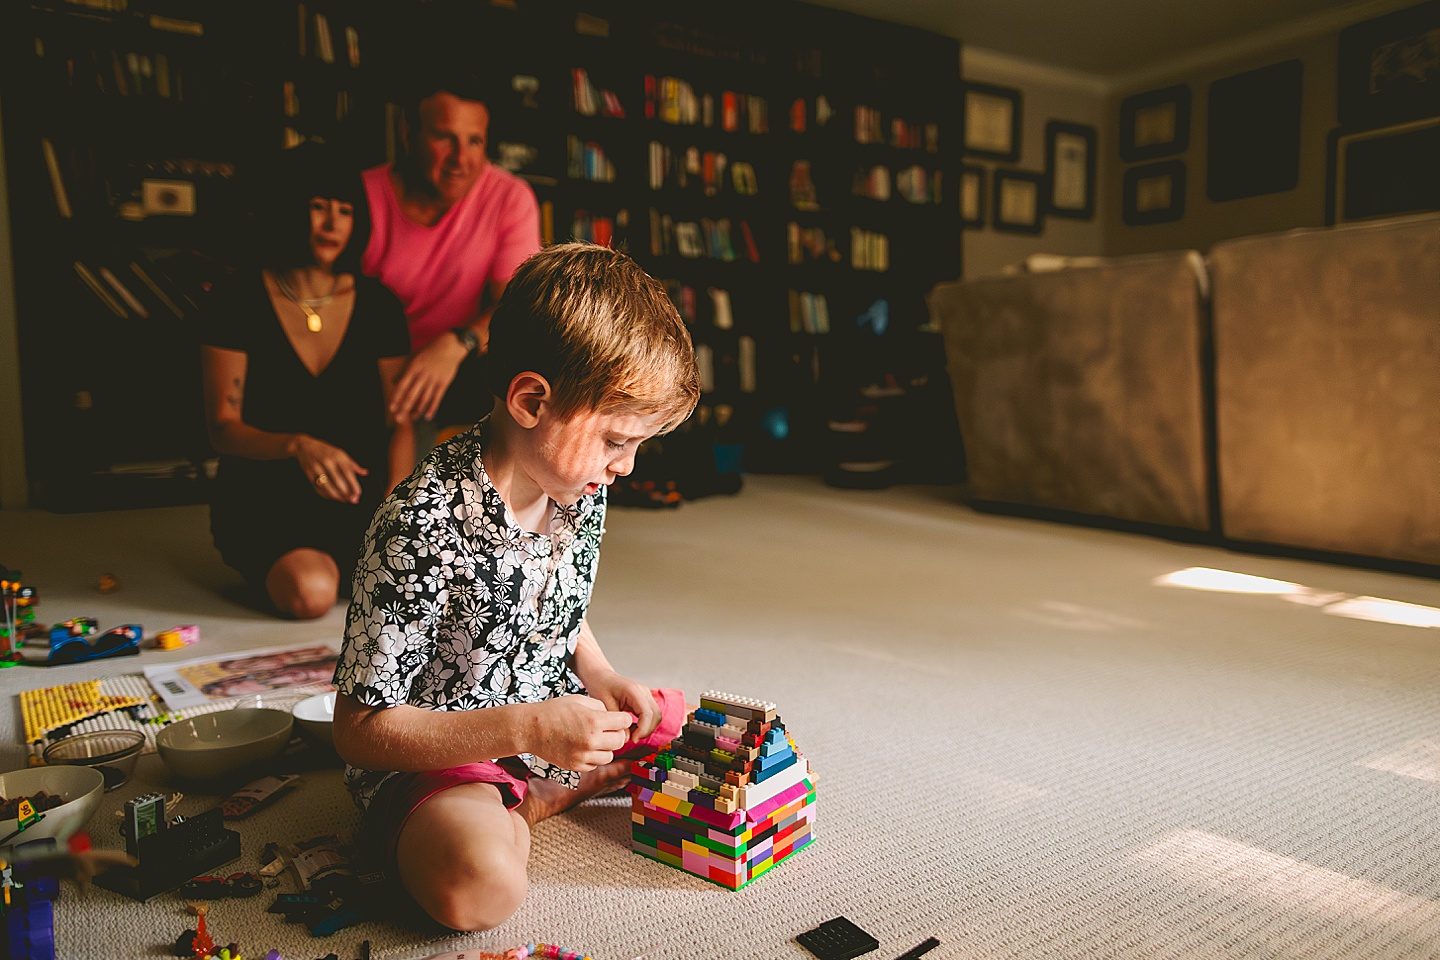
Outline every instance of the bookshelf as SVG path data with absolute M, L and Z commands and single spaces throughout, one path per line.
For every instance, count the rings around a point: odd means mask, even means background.
M 1 12 L 5 132 L 15 244 L 25 430 L 34 501 L 57 510 L 198 500 L 206 459 L 193 322 L 209 285 L 235 261 L 235 239 L 265 157 L 304 138 L 323 137 L 369 165 L 395 156 L 399 92 L 418 56 L 470 58 L 494 74 L 490 156 L 532 184 L 548 241 L 580 237 L 624 248 L 666 284 L 694 333 L 706 387 L 699 416 L 726 449 L 744 448 L 748 469 L 818 471 L 834 453 L 828 422 L 850 416 L 877 384 L 903 387 L 944 369 L 938 334 L 928 332 L 924 299 L 933 283 L 960 275 L 956 104 L 958 42 L 797 2 L 744 2 L 713 9 L 647 0 L 517 0 L 505 3 L 399 0 L 383 5 L 318 0 L 219 5 L 193 0 L 32 0 Z

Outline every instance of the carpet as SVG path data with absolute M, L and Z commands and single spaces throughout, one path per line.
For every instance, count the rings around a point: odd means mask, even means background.
M 1431 608 L 1440 606 L 1440 584 L 1424 579 L 970 512 L 947 487 L 837 492 L 805 478 L 751 477 L 740 496 L 687 503 L 679 511 L 612 511 L 590 620 L 615 667 L 655 686 L 724 690 L 774 701 L 816 774 L 815 843 L 736 893 L 630 853 L 628 799 L 597 799 L 536 828 L 529 897 L 516 916 L 488 934 L 453 936 L 384 916 L 321 940 L 262 911 L 270 897 L 215 903 L 210 919 L 217 940 L 237 940 L 248 959 L 276 947 L 287 960 L 356 956 L 361 939 L 396 960 L 463 948 L 505 949 L 533 939 L 579 947 L 599 960 L 779 960 L 810 957 L 793 936 L 842 914 L 875 936 L 888 960 L 933 935 L 942 942 L 929 958 L 1418 958 L 1440 953 L 1440 630 L 1348 617 L 1323 597 L 1371 597 Z M 204 653 L 339 636 L 343 610 L 310 624 L 281 624 L 227 599 L 234 581 L 209 548 L 201 511 L 180 508 L 95 515 L 0 514 L 4 561 L 42 589 L 42 620 L 89 613 L 106 624 L 200 622 Z M 173 894 L 139 905 L 98 889 L 81 898 L 68 884 L 55 910 L 61 957 L 162 956 L 189 919 Z M 233 869 L 254 868 L 264 843 L 353 830 L 356 818 L 334 769 L 311 769 L 297 792 L 240 824 L 244 855 Z M 1213 592 L 1155 582 L 1189 567 L 1217 569 L 1304 586 L 1312 592 Z M 112 812 L 141 790 L 172 787 L 158 756 L 142 756 L 135 781 L 109 795 L 90 827 L 98 845 L 119 845 Z M 149 652 L 116 666 L 0 672 L 0 692 L 134 671 Z M 122 578 L 121 591 L 101 596 L 92 584 L 107 569 Z M 18 709 L 3 732 L 18 766 Z M 190 794 L 180 812 L 200 811 L 217 798 Z

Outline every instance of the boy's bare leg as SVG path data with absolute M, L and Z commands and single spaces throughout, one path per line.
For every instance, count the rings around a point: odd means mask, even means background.
M 527 863 L 530 846 L 529 826 L 521 815 L 505 808 L 499 790 L 490 783 L 470 783 L 448 788 L 426 800 L 413 812 L 402 831 L 397 844 L 397 861 L 401 882 L 412 897 L 436 921 L 454 930 L 479 931 L 491 929 L 508 919 L 519 907 L 527 892 Z
M 623 786 L 629 779 L 630 760 L 616 760 L 581 775 L 580 786 L 574 790 L 540 777 L 532 777 L 529 781 L 526 799 L 514 810 L 531 826 L 542 820 L 559 813 L 589 798 L 613 791 Z

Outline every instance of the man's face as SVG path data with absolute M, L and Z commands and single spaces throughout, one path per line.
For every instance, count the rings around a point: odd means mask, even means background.
M 442 90 L 419 103 L 419 129 L 411 136 L 410 147 L 417 170 L 447 204 L 452 205 L 463 198 L 482 173 L 487 163 L 486 150 L 489 114 L 484 104 L 459 98 Z

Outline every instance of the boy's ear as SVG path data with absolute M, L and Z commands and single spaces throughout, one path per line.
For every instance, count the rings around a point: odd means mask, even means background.
M 526 370 L 512 378 L 505 399 L 506 408 L 511 418 L 522 427 L 528 429 L 537 425 L 542 412 L 553 399 L 553 392 L 547 380 L 539 374 Z

